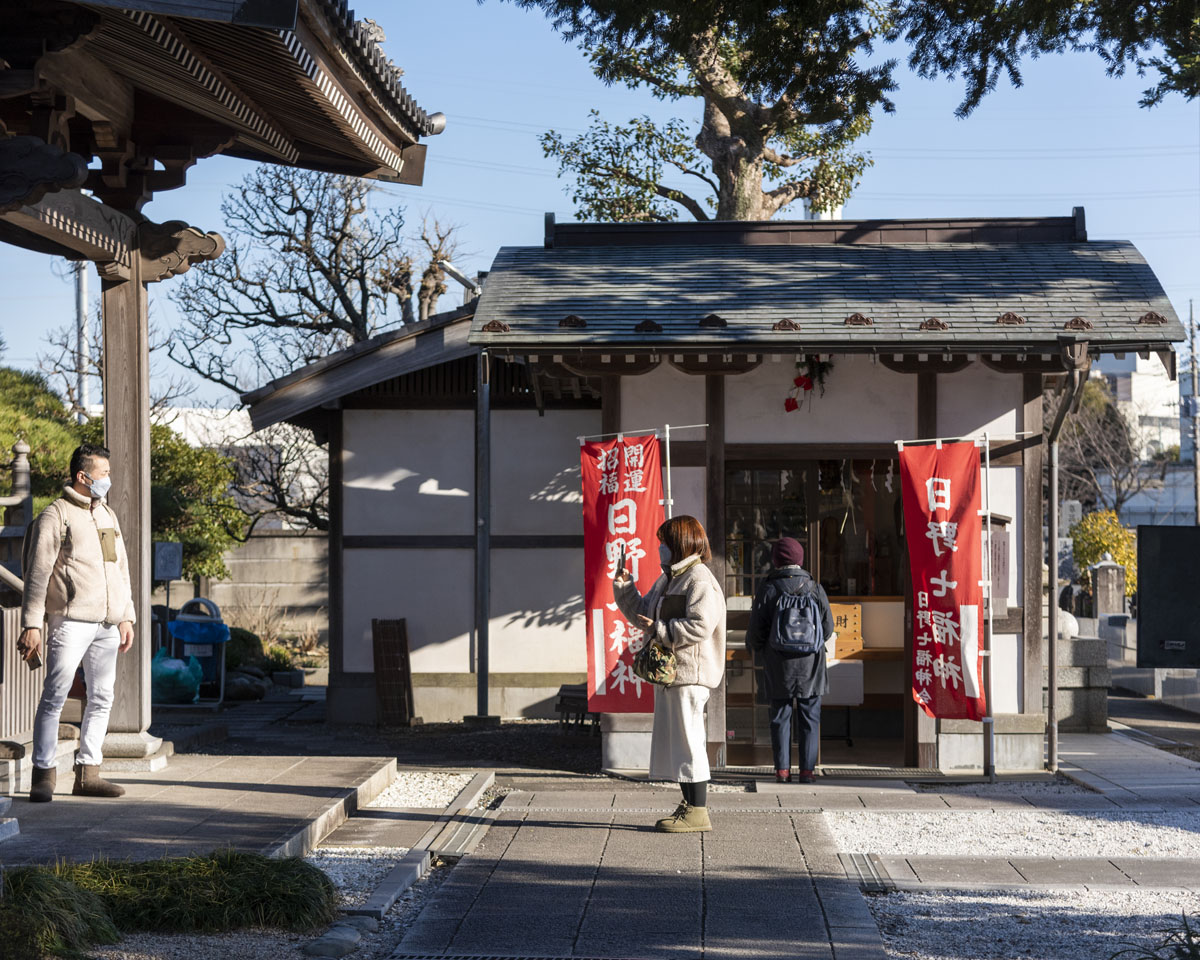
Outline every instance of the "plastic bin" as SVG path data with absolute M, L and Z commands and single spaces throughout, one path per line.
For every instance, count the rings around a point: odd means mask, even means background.
M 199 704 L 216 706 L 223 701 L 225 673 L 225 645 L 230 639 L 229 627 L 224 623 L 217 605 L 206 598 L 196 598 L 185 602 L 177 617 L 166 624 L 169 637 L 167 645 L 170 655 L 186 661 L 193 656 L 200 663 L 203 673 L 201 678 Z

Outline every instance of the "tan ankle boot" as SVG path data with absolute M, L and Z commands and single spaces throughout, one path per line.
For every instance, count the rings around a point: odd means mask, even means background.
M 113 798 L 123 796 L 125 792 L 124 788 L 103 779 L 99 776 L 99 766 L 95 765 L 75 764 L 75 781 L 72 793 L 77 796 L 84 796 Z
M 31 787 L 29 796 L 30 802 L 50 802 L 53 798 L 56 782 L 56 768 L 40 768 L 33 765 L 31 779 Z
M 681 810 L 676 812 L 674 816 L 658 822 L 655 827 L 659 832 L 677 833 L 708 832 L 712 830 L 711 822 L 706 807 L 695 806 L 688 804 L 683 804 Z

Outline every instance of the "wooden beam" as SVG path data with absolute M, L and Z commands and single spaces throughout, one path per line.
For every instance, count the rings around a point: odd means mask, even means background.
M 153 649 L 150 609 L 151 584 L 149 362 L 147 294 L 140 277 L 140 260 L 133 257 L 128 280 L 105 279 L 102 284 L 102 301 L 104 344 L 103 383 L 105 443 L 110 450 L 114 483 L 108 499 L 120 523 L 126 546 L 137 621 L 133 649 L 118 658 L 116 692 L 109 725 L 109 734 L 144 735 L 151 721 L 150 668 Z M 105 752 L 119 755 L 106 747 Z
M 132 268 L 137 241 L 137 225 L 133 219 L 75 190 L 65 190 L 47 196 L 36 203 L 0 214 L 1 220 L 35 236 L 52 242 L 83 259 L 103 264 L 102 275 L 115 280 L 130 280 L 133 276 Z
M 704 523 L 712 552 L 710 566 L 723 591 L 725 587 L 725 425 L 726 416 L 725 378 L 720 375 L 705 376 L 706 437 L 706 494 Z M 712 691 L 707 707 L 707 737 L 710 762 L 719 768 L 725 766 L 726 718 L 726 684 L 723 677 L 721 685 Z
M 329 543 L 328 597 L 329 677 L 330 693 L 336 695 L 345 672 L 344 663 L 345 635 L 344 631 L 345 599 L 344 564 L 344 462 L 343 413 L 337 410 L 328 412 Z
M 702 355 L 684 355 L 677 358 L 671 356 L 670 365 L 682 372 L 692 375 L 736 375 L 746 373 L 762 364 L 763 354 L 747 354 L 739 351 L 738 353 L 711 353 Z
M 258 106 L 212 63 L 197 51 L 196 46 L 168 22 L 143 11 L 125 10 L 124 15 L 198 84 L 208 92 L 219 109 L 205 109 L 198 103 L 192 103 L 192 108 L 224 123 L 232 123 L 260 142 L 264 149 L 286 163 L 295 164 L 299 158 L 299 151 L 285 132 L 267 119 L 268 113 Z
M 970 362 L 965 354 L 947 354 L 935 352 L 922 355 L 904 354 L 901 359 L 896 359 L 896 355 L 880 353 L 879 358 L 880 364 L 891 371 L 904 374 L 945 373 L 954 373 L 966 368 Z M 923 361 L 920 356 L 926 357 Z
M 1038 373 L 1026 373 L 1023 379 L 1023 409 L 1022 430 L 1032 432 L 1038 443 L 1025 446 L 1022 455 L 1023 499 L 1021 604 L 1025 613 L 1023 625 L 1023 682 L 1024 694 L 1020 712 L 1028 714 L 1043 714 L 1043 660 L 1045 649 L 1041 626 L 1043 553 L 1041 535 L 1043 512 L 1043 447 L 1041 440 L 1043 425 L 1042 376 Z M 1052 558 L 1057 552 L 1057 544 L 1051 544 L 1050 549 Z
M 618 432 L 621 428 L 621 380 L 619 376 L 608 375 L 601 378 L 601 432 L 605 434 Z
M 94 123 L 102 122 L 117 134 L 127 137 L 131 130 L 134 114 L 134 92 L 131 84 L 79 47 L 45 54 L 35 65 L 36 75 L 55 90 L 73 99 L 76 112 Z

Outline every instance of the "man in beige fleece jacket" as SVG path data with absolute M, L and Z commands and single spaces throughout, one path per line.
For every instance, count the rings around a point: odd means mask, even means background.
M 56 755 L 60 715 L 76 672 L 82 663 L 88 691 L 72 793 L 80 796 L 119 797 L 125 790 L 99 777 L 102 745 L 113 700 L 117 657 L 132 646 L 135 616 L 126 551 L 116 516 L 104 501 L 111 484 L 110 452 L 103 447 L 85 444 L 75 450 L 70 463 L 71 479 L 59 497 L 34 520 L 22 559 L 25 581 L 22 609 L 22 629 L 17 648 L 25 661 L 40 653 L 43 621 L 49 621 L 45 646 L 46 678 L 35 720 L 31 802 L 51 801 L 56 783 Z

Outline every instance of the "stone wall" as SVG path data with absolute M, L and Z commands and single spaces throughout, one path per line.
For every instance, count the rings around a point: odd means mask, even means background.
M 227 553 L 226 562 L 232 576 L 226 580 L 203 578 L 200 584 L 200 595 L 208 597 L 220 607 L 224 620 L 231 625 L 253 629 L 272 608 L 279 612 L 279 621 L 284 632 L 299 632 L 310 626 L 318 631 L 322 643 L 328 639 L 328 539 L 324 533 L 298 533 L 286 531 L 263 531 Z M 171 607 L 176 608 L 197 594 L 191 581 L 176 581 L 171 584 Z M 152 603 L 165 603 L 166 591 L 159 585 L 153 593 Z

